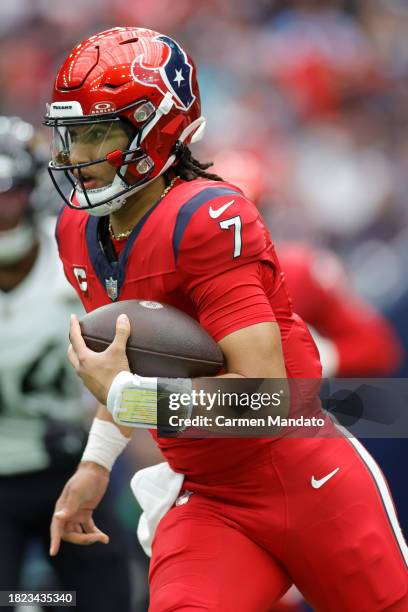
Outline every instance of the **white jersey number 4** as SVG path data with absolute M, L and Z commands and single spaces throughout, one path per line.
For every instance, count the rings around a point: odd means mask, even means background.
M 242 239 L 241 234 L 242 228 L 242 224 L 240 216 L 236 216 L 219 222 L 221 229 L 228 229 L 234 226 L 234 245 L 233 258 L 236 258 L 240 256 L 242 251 Z

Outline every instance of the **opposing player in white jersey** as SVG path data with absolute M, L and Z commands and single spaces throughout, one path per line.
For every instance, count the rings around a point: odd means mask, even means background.
M 33 196 L 38 165 L 32 146 L 33 126 L 15 117 L 0 117 L 0 452 L 0 590 L 13 591 L 22 587 L 21 572 L 26 551 L 34 536 L 48 548 L 48 528 L 54 505 L 63 484 L 73 471 L 81 456 L 86 433 L 83 425 L 84 407 L 81 397 L 82 391 L 66 359 L 69 312 L 80 310 L 77 299 L 65 279 L 58 256 L 53 231 L 55 220 L 42 215 L 36 208 Z M 109 545 L 89 548 L 65 547 L 61 557 L 53 560 L 60 588 L 77 591 L 77 610 L 128 611 L 130 607 L 128 557 L 125 537 L 113 517 L 111 499 L 102 509 L 102 519 L 115 533 Z M 92 568 L 97 557 L 97 576 Z

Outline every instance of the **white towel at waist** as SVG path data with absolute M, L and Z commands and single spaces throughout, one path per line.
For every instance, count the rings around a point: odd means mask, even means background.
M 140 543 L 146 554 L 150 557 L 152 553 L 152 543 L 158 523 L 173 505 L 179 495 L 184 479 L 184 475 L 177 473 L 172 470 L 167 462 L 165 462 L 146 468 L 140 470 L 133 476 L 130 484 L 132 491 L 143 511 L 138 524 L 137 535 Z

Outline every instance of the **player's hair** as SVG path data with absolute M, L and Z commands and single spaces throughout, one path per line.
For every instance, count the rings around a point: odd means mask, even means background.
M 176 154 L 178 162 L 172 169 L 180 178 L 186 181 L 191 181 L 197 178 L 204 178 L 216 181 L 224 181 L 221 177 L 214 173 L 206 172 L 207 169 L 213 165 L 213 162 L 201 162 L 194 158 L 190 150 L 186 145 L 179 143 L 176 148 Z

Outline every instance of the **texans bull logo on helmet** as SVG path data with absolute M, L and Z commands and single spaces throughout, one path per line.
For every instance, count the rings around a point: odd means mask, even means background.
M 182 110 L 188 110 L 196 99 L 192 87 L 192 74 L 193 68 L 188 61 L 186 54 L 176 41 L 165 35 L 159 35 L 152 40 L 163 42 L 168 47 L 169 51 L 167 58 L 164 64 L 159 67 L 152 67 L 146 66 L 143 62 L 143 55 L 138 55 L 133 62 L 131 66 L 131 73 L 134 80 L 146 86 L 157 88 L 164 96 L 168 90 L 171 92 L 176 107 Z M 154 75 L 154 82 L 151 76 Z

